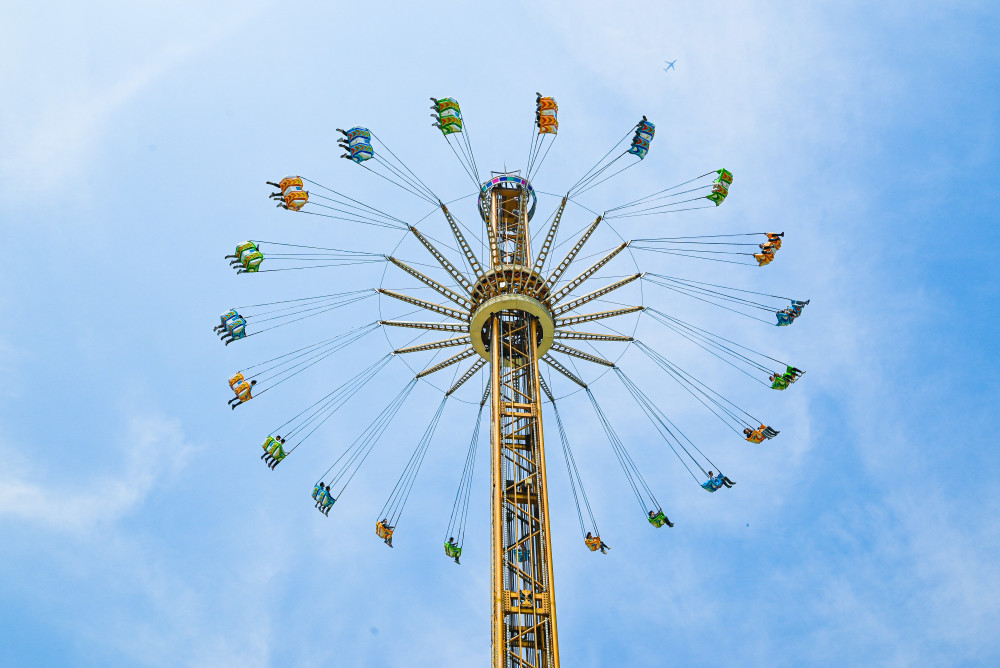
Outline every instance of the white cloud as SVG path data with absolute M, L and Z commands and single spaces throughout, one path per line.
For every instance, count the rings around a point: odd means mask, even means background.
M 3 459 L 12 464 L 0 471 L 0 519 L 30 520 L 58 530 L 82 535 L 98 527 L 110 526 L 141 505 L 153 488 L 167 476 L 178 471 L 197 448 L 183 438 L 179 422 L 160 417 L 144 416 L 133 418 L 117 449 L 120 454 L 121 468 L 113 474 L 100 474 L 89 480 L 75 479 L 72 485 L 53 484 L 51 471 L 42 475 L 17 462 L 17 458 L 12 452 L 4 454 Z M 6 444 L 5 451 L 14 449 Z

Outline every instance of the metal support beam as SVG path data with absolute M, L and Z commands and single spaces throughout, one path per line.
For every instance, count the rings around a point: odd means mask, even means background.
M 489 352 L 491 367 L 491 523 L 492 642 L 492 668 L 560 668 L 559 658 L 542 419 L 538 343 L 540 332 L 538 319 L 513 305 L 491 314 L 484 327 L 489 333 Z M 494 275 L 504 261 L 527 267 L 531 259 L 525 193 L 513 194 L 509 188 L 494 188 L 491 192 L 488 225 Z M 515 203 L 520 212 L 512 214 Z
M 466 309 L 471 311 L 472 305 L 470 300 L 401 261 L 391 256 L 385 256 L 387 260 L 426 285 L 430 287 L 446 298 Z
M 490 378 L 487 383 L 480 405 L 481 407 L 485 405 L 486 401 L 489 399 L 491 392 L 492 386 L 492 382 Z
M 470 317 L 469 313 L 457 310 L 449 307 L 426 301 L 390 290 L 379 288 L 378 292 L 385 295 L 399 300 L 437 313 L 458 320 L 468 322 Z
M 641 277 L 642 273 L 638 273 L 616 282 L 571 301 L 566 304 L 555 309 L 552 312 L 553 317 L 557 317 L 589 302 L 599 298 L 616 290 Z
M 564 196 L 555 214 L 553 222 L 539 251 L 536 260 L 533 271 L 540 274 L 552 245 L 568 200 L 568 196 Z
M 592 333 L 567 330 L 557 330 L 554 334 L 554 339 L 577 340 L 602 341 L 629 342 L 633 341 L 633 337 L 621 335 Z
M 609 262 L 623 250 L 628 246 L 629 242 L 624 242 L 604 257 L 571 281 L 550 297 L 549 303 L 552 307 L 567 296 L 600 269 Z
M 630 307 L 574 316 L 569 316 L 555 320 L 555 327 L 559 328 L 607 318 L 620 316 L 638 311 L 644 310 L 645 306 L 633 306 Z
M 439 251 L 436 248 L 416 227 L 410 225 L 409 229 L 418 239 L 438 262 L 467 293 L 470 294 L 474 285 Z
M 553 343 L 550 351 L 560 352 L 582 360 L 614 368 L 615 364 L 603 358 L 590 354 L 560 343 Z
M 473 364 L 458 380 L 446 393 L 446 396 L 449 396 L 457 390 L 466 382 L 470 379 L 480 370 L 486 365 L 486 360 L 482 358 L 478 358 Z
M 468 335 L 448 339 L 394 350 L 394 354 L 402 354 L 432 350 L 462 345 L 471 345 L 471 337 Z
M 562 275 L 568 268 L 591 235 L 596 229 L 602 220 L 602 216 L 598 216 L 592 225 L 588 228 L 563 260 L 559 264 L 547 280 L 539 292 L 550 292 Z
M 542 377 L 539 374 L 539 381 L 541 389 L 548 398 L 554 405 L 555 399 L 553 395 Z
M 451 365 L 468 358 L 476 354 L 475 350 L 470 347 L 446 360 L 421 372 L 416 375 L 418 379 L 434 373 Z
M 587 384 L 585 383 L 560 363 L 549 355 L 546 355 L 541 359 L 565 376 L 581 387 L 585 389 L 587 388 Z
M 409 328 L 449 332 L 462 333 L 470 331 L 468 325 L 452 323 L 439 323 L 423 322 L 401 321 L 381 320 L 378 324 L 386 326 Z
M 463 253 L 470 268 L 478 279 L 484 277 L 484 272 L 473 251 L 460 230 L 456 220 L 455 220 L 445 204 L 441 203 L 441 208 L 452 230 L 453 234 Z

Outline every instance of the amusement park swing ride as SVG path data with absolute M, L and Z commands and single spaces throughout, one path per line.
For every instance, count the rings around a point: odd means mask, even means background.
M 448 368 L 452 374 L 441 400 L 374 524 L 377 535 L 389 546 L 448 399 L 477 375 L 483 381 L 476 422 L 446 533 L 444 553 L 459 563 L 484 412 L 487 410 L 490 445 L 492 664 L 494 668 L 557 668 L 559 663 L 542 402 L 551 404 L 586 548 L 605 551 L 552 390 L 552 375 L 585 391 L 645 518 L 654 529 L 673 526 L 576 364 L 592 365 L 614 373 L 694 480 L 709 493 L 732 486 L 732 482 L 600 347 L 634 346 L 739 437 L 753 445 L 779 434 L 661 353 L 609 324 L 644 315 L 771 389 L 786 390 L 804 371 L 645 304 L 628 304 L 617 299 L 623 287 L 645 283 L 779 327 L 790 325 L 809 302 L 640 270 L 614 277 L 589 291 L 584 286 L 602 278 L 600 271 L 628 250 L 764 267 L 781 248 L 783 233 L 772 232 L 620 240 L 612 249 L 581 257 L 581 251 L 605 220 L 717 208 L 728 196 L 734 175 L 722 167 L 605 211 L 582 229 L 582 233 L 556 243 L 568 203 L 645 159 L 656 127 L 644 117 L 561 197 L 546 226 L 531 233 L 539 198 L 532 183 L 559 133 L 556 102 L 552 97 L 536 96 L 535 130 L 524 171 L 494 173 L 483 182 L 472 149 L 460 105 L 453 98 L 431 99 L 434 121 L 475 188 L 481 225 L 468 227 L 369 128 L 355 127 L 338 131 L 345 158 L 441 211 L 455 246 L 434 238 L 426 230 L 302 176 L 290 176 L 267 184 L 274 188 L 270 196 L 283 210 L 400 231 L 413 238 L 427 254 L 422 262 L 404 261 L 394 255 L 252 239 L 238 245 L 227 258 L 238 275 L 290 269 L 378 263 L 420 285 L 410 289 L 379 287 L 230 308 L 215 329 L 226 345 L 378 296 L 380 302 L 405 305 L 407 315 L 382 318 L 244 368 L 229 380 L 234 410 L 378 330 L 430 334 L 445 338 L 398 346 L 270 432 L 260 458 L 274 470 L 395 359 L 411 359 L 425 353 L 435 356 L 410 379 L 313 485 L 313 504 L 327 516 L 414 388 Z M 435 292 L 436 301 L 413 295 L 415 288 Z M 597 256 L 589 267 L 569 271 L 583 261 Z M 402 319 L 421 312 L 430 319 Z

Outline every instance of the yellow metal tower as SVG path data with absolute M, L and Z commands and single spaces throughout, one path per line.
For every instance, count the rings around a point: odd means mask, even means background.
M 495 668 L 558 668 L 559 660 L 541 407 L 542 392 L 552 399 L 537 369 L 541 360 L 583 388 L 586 384 L 546 352 L 550 350 L 613 368 L 613 362 L 566 345 L 563 340 L 630 341 L 632 337 L 582 332 L 568 328 L 578 324 L 633 313 L 643 308 L 635 306 L 581 315 L 568 313 L 641 277 L 638 273 L 561 304 L 571 293 L 628 246 L 624 242 L 575 278 L 556 289 L 557 284 L 602 220 L 599 215 L 547 277 L 541 275 L 568 200 L 564 197 L 533 262 L 528 229 L 536 201 L 530 182 L 516 174 L 499 174 L 481 187 L 479 205 L 489 244 L 489 267 L 482 266 L 446 206 L 440 205 L 471 272 L 468 277 L 453 264 L 415 227 L 408 228 L 457 284 L 454 291 L 394 257 L 387 259 L 449 300 L 454 305 L 441 305 L 383 288 L 380 293 L 461 322 L 457 324 L 382 320 L 382 325 L 452 332 L 460 336 L 393 351 L 400 354 L 461 346 L 460 352 L 416 375 L 420 379 L 469 358 L 479 357 L 448 391 L 449 396 L 486 365 L 490 365 L 491 432 L 492 588 L 492 663 Z
M 472 325 L 484 324 L 472 333 L 486 343 L 491 365 L 492 590 L 493 594 L 492 650 L 494 667 L 559 667 L 559 661 L 541 406 L 541 391 L 538 364 L 540 345 L 551 344 L 554 322 L 548 310 L 534 295 L 544 282 L 531 270 L 526 185 L 515 182 L 515 186 L 490 188 L 487 224 L 491 250 L 491 269 L 481 280 L 483 292 L 492 295 L 477 307 Z

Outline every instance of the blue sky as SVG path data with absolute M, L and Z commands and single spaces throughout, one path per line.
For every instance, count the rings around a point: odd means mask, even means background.
M 996 665 L 1000 660 L 1000 570 L 995 415 L 998 408 L 996 186 L 1000 10 L 991 2 L 784 3 L 546 3 L 440 9 L 420 4 L 372 2 L 363 6 L 169 3 L 7 6 L 0 30 L 0 291 L 0 665 L 254 666 L 487 664 L 489 647 L 488 489 L 480 457 L 462 568 L 443 557 L 440 545 L 474 419 L 473 405 L 449 403 L 391 552 L 373 535 L 372 522 L 441 396 L 426 384 L 419 388 L 328 519 L 311 510 L 312 482 L 412 374 L 398 361 L 274 473 L 261 466 L 256 452 L 265 433 L 390 348 L 379 333 L 233 413 L 224 380 L 238 368 L 379 317 L 374 300 L 223 349 L 209 330 L 228 306 L 378 286 L 383 269 L 334 269 L 235 277 L 222 259 L 237 241 L 259 238 L 384 252 L 396 245 L 398 234 L 282 213 L 266 202 L 264 181 L 298 172 L 413 221 L 430 208 L 337 157 L 335 127 L 371 126 L 445 200 L 467 195 L 472 187 L 429 122 L 428 96 L 460 100 L 481 169 L 522 168 L 537 90 L 559 101 L 560 135 L 534 186 L 558 194 L 645 113 L 658 127 L 644 163 L 583 197 L 582 204 L 599 210 L 724 165 L 736 174 L 732 195 L 719 210 L 618 221 L 622 238 L 784 229 L 787 241 L 777 262 L 762 270 L 635 253 L 641 269 L 813 299 L 803 319 L 779 330 L 644 287 L 645 303 L 793 362 L 810 373 L 789 392 L 768 392 L 644 318 L 636 334 L 783 430 L 762 448 L 748 448 L 630 349 L 620 364 L 740 484 L 713 496 L 697 488 L 609 375 L 594 389 L 677 527 L 653 532 L 643 520 L 582 396 L 561 405 L 609 556 L 591 555 L 581 543 L 561 457 L 548 431 L 557 606 L 564 666 L 696 664 L 711 654 L 745 665 Z M 576 208 L 564 223 L 575 231 L 593 218 Z M 441 239 L 448 231 L 439 215 L 420 225 Z M 467 223 L 476 215 L 467 201 L 455 209 Z M 615 245 L 608 229 L 594 248 Z

